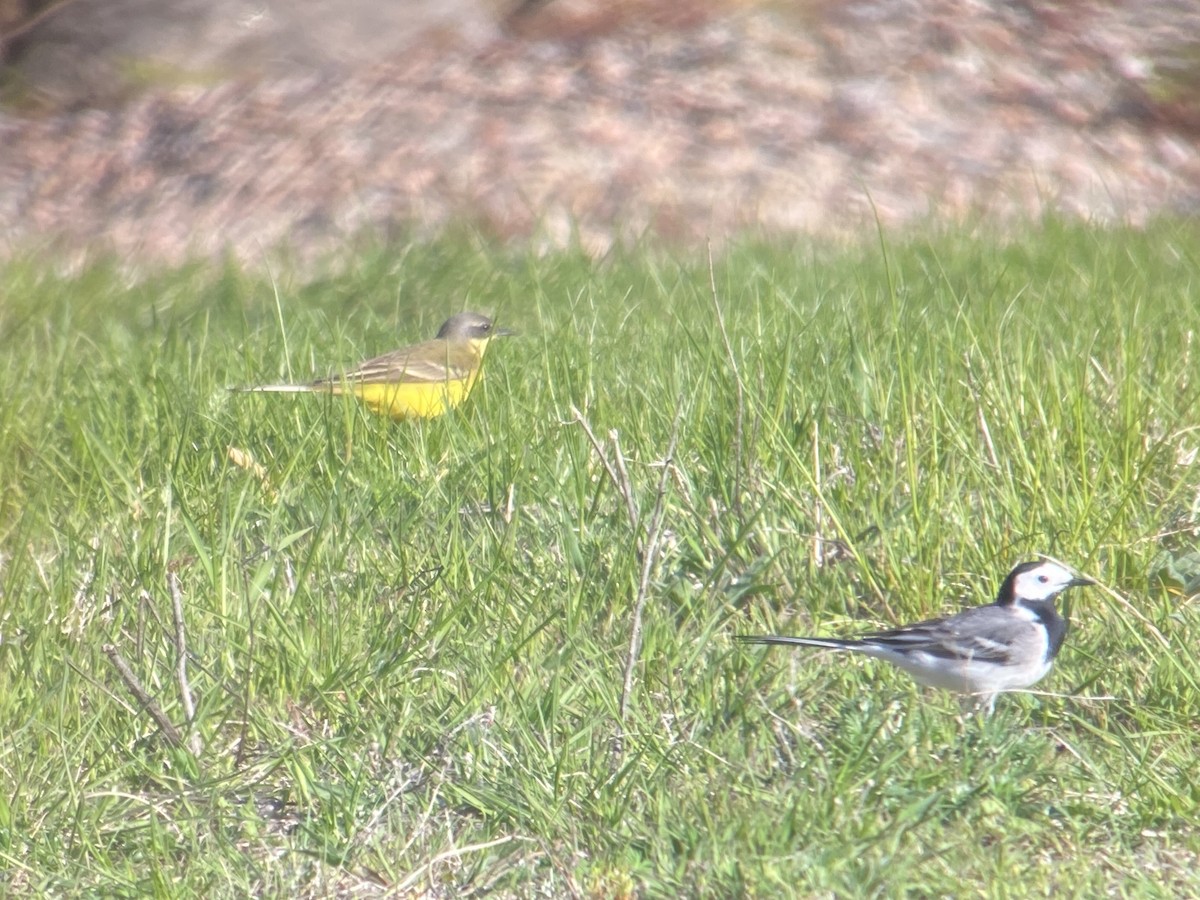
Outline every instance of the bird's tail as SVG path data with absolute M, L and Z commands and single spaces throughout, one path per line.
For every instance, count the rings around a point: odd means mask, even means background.
M 233 392 L 263 392 L 286 393 L 302 393 L 311 392 L 315 389 L 312 385 L 302 384 L 270 384 L 266 385 L 246 386 L 232 386 L 227 389 Z
M 754 644 L 803 646 L 837 650 L 852 649 L 858 646 L 861 642 L 856 640 L 847 640 L 769 635 L 737 635 L 734 639 L 742 643 Z

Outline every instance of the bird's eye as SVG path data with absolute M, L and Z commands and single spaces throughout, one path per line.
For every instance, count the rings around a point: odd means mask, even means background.
M 1049 580 L 1048 576 L 1043 574 L 1038 579 L 1040 583 L 1047 583 Z

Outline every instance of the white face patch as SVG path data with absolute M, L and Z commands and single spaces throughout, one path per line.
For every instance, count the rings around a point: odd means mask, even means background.
M 1051 599 L 1070 586 L 1075 578 L 1075 574 L 1055 563 L 1046 562 L 1016 576 L 1014 584 L 1014 593 L 1017 600 L 1043 601 Z

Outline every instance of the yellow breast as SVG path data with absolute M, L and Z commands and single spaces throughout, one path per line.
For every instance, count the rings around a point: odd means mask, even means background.
M 397 421 L 413 418 L 427 419 L 437 417 L 458 406 L 465 400 L 478 378 L 478 371 L 467 378 L 430 383 L 389 383 L 334 385 L 334 393 L 350 392 L 377 414 L 386 415 Z

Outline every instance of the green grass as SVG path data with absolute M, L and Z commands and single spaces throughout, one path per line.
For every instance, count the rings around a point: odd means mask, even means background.
M 714 298 L 706 262 L 637 251 L 598 263 L 572 253 L 537 256 L 456 239 L 364 253 L 339 273 L 305 283 L 200 267 L 145 276 L 135 285 L 105 266 L 65 279 L 29 261 L 0 269 L 0 892 L 23 896 L 468 895 L 644 897 L 1099 894 L 1178 896 L 1200 892 L 1200 615 L 1195 598 L 1200 542 L 1200 228 L 1169 222 L 1138 233 L 1049 224 L 1006 242 L 947 236 L 859 249 L 747 243 L 716 262 Z M 1068 599 L 1075 627 L 1042 694 L 1002 696 L 991 720 L 959 719 L 957 703 L 874 661 L 735 646 L 731 635 L 769 630 L 844 634 L 985 602 L 1009 566 L 1043 551 L 1103 582 Z M 493 346 L 486 380 L 459 413 L 418 426 L 381 421 L 341 398 L 228 394 L 226 386 L 318 375 L 432 333 L 447 314 L 465 307 L 492 311 L 524 335 Z M 646 555 L 650 558 L 641 643 L 623 718 L 622 688 Z M 120 656 L 182 736 L 175 746 L 117 673 Z M 181 600 L 194 716 L 189 724 L 178 672 L 172 593 Z M 619 444 L 638 524 L 573 410 L 578 408 L 615 470 Z

